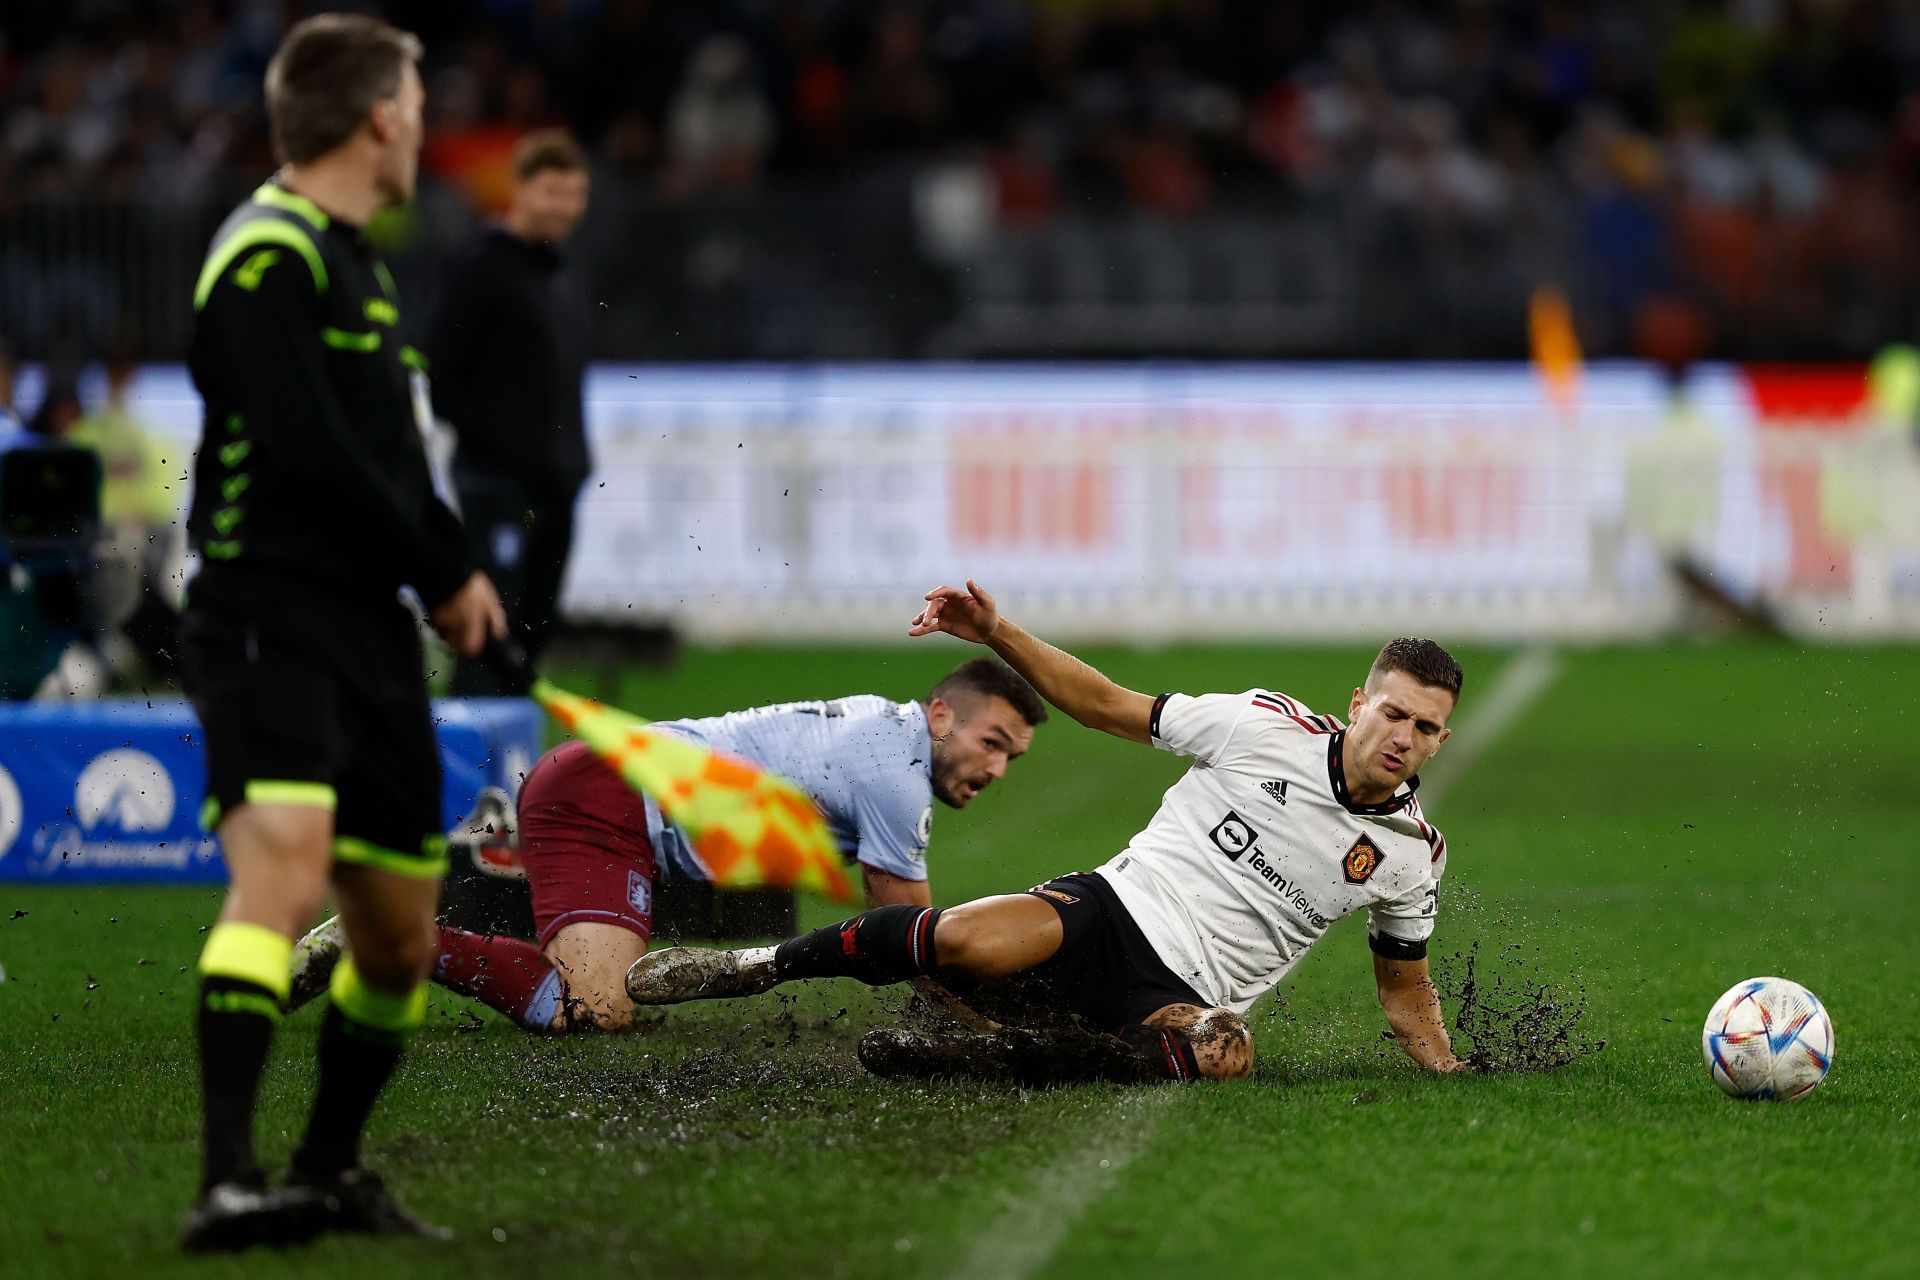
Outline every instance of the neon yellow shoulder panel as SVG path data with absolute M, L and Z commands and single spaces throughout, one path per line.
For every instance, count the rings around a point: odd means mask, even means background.
M 317 230 L 324 230 L 330 223 L 328 215 L 309 199 L 269 182 L 254 190 L 252 198 L 255 202 L 268 205 L 294 214 L 310 224 Z
M 247 250 L 266 245 L 280 245 L 294 250 L 307 264 L 318 291 L 325 292 L 328 286 L 328 274 L 320 254 L 311 237 L 303 227 L 286 219 L 265 215 L 242 222 L 211 251 L 199 276 L 194 295 L 195 311 L 202 309 L 216 284 L 228 269 Z

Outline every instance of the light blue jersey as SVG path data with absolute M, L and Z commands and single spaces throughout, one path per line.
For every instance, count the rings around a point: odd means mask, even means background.
M 923 882 L 927 877 L 925 858 L 933 815 L 931 736 L 925 712 L 917 702 L 898 703 L 876 695 L 857 695 L 835 700 L 768 705 L 709 718 L 658 723 L 656 727 L 755 763 L 792 781 L 816 801 L 849 863 L 856 861 L 902 878 Z M 710 874 L 678 830 L 664 821 L 652 800 L 647 801 L 648 834 L 662 866 L 674 874 L 709 880 Z

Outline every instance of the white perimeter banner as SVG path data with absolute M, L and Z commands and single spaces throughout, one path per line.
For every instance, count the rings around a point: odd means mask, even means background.
M 1588 368 L 1576 390 L 1555 398 L 1530 366 L 1180 366 L 596 366 L 585 389 L 596 472 L 583 492 L 563 611 L 578 619 L 670 621 L 698 639 L 879 639 L 899 636 L 927 587 L 972 577 L 996 592 L 1009 612 L 1061 637 L 1145 640 L 1364 637 L 1411 629 L 1459 639 L 1649 635 L 1672 625 L 1689 605 L 1675 583 L 1689 575 L 1814 637 L 1920 635 L 1920 484 L 1911 437 L 1874 420 L 1859 373 L 1700 367 L 1677 398 L 1655 367 L 1623 363 Z M 140 379 L 139 405 L 156 427 L 190 442 L 198 428 L 198 401 L 178 368 L 152 368 Z

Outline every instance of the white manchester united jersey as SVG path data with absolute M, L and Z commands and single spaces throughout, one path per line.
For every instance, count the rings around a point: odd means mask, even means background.
M 1197 762 L 1165 794 L 1159 810 L 1123 853 L 1099 869 L 1167 966 L 1210 1002 L 1242 1012 L 1279 981 L 1335 920 L 1366 907 L 1375 951 L 1412 958 L 1423 955 L 1434 926 L 1438 885 L 1446 860 L 1446 840 L 1424 818 L 1414 793 L 1417 777 L 1383 804 L 1350 803 L 1340 759 L 1346 726 L 1279 694 L 1256 690 L 1240 694 L 1164 695 L 1154 704 L 1153 743 Z

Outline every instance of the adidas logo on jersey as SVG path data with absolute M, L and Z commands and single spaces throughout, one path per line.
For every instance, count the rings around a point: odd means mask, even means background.
M 1269 780 L 1261 783 L 1261 789 L 1283 806 L 1287 803 L 1287 792 L 1288 782 L 1284 780 Z

